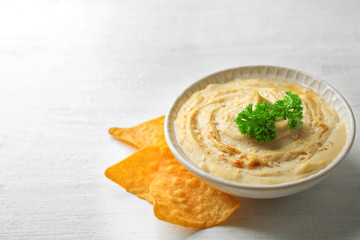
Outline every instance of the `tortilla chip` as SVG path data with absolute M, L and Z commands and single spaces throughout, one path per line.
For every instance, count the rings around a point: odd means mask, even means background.
M 160 141 L 165 139 L 164 132 L 164 123 L 165 115 L 160 117 L 156 118 L 131 128 L 110 128 L 109 133 L 115 138 L 120 141 L 133 145 L 138 148 L 140 148 L 154 144 Z
M 163 146 L 162 153 L 161 162 L 156 176 L 150 186 L 150 194 L 153 199 L 154 206 L 153 207 L 155 216 L 161 220 L 187 227 L 200 228 L 212 227 L 222 222 L 236 210 L 240 205 L 238 201 L 228 194 L 222 192 L 213 188 L 202 182 L 191 174 L 188 170 L 183 167 L 172 154 L 168 146 Z
M 152 203 L 152 198 L 150 195 L 150 185 L 153 180 L 157 174 L 158 168 L 160 163 L 161 151 L 161 146 L 167 145 L 165 141 L 163 141 L 156 144 L 145 147 L 139 150 L 122 161 L 106 169 L 105 174 L 106 177 L 118 184 L 124 188 L 128 191 L 136 195 L 140 198 L 144 199 Z
M 227 194 L 213 188 L 200 181 L 181 165 L 173 155 L 166 143 L 164 135 L 164 116 L 163 116 L 131 128 L 111 128 L 108 132 L 120 141 L 131 144 L 141 149 L 136 152 L 124 160 L 108 168 L 105 172 L 106 177 L 123 187 L 128 191 L 154 204 L 153 208 L 155 216 L 161 220 L 188 227 L 201 228 L 211 227 L 222 222 L 241 205 L 234 198 Z

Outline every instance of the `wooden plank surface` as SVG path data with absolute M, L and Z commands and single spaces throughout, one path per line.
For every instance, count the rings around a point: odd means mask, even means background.
M 331 1 L 170 1 L 160 0 L 146 1 L 86 0 L 64 1 L 0 1 L 0 239 L 265 239 L 360 239 L 360 146 L 357 140 L 346 160 L 330 177 L 312 189 L 289 197 L 270 200 L 239 199 L 243 207 L 221 226 L 203 230 L 188 229 L 159 221 L 153 215 L 152 206 L 127 192 L 104 177 L 103 173 L 106 168 L 131 154 L 134 150 L 115 141 L 107 133 L 108 128 L 131 126 L 164 114 L 178 94 L 197 79 L 219 70 L 242 65 L 265 64 L 285 66 L 305 71 L 320 77 L 339 90 L 352 106 L 356 119 L 360 114 L 360 2 L 355 0 Z

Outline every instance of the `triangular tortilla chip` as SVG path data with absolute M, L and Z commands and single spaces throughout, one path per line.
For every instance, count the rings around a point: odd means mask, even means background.
M 109 133 L 115 138 L 120 141 L 133 145 L 138 148 L 140 148 L 154 144 L 160 141 L 165 139 L 164 134 L 164 122 L 165 116 L 159 117 L 130 128 L 118 128 L 114 127 L 109 129 Z
M 196 178 L 186 169 L 182 166 L 172 154 L 167 145 L 162 148 L 162 154 L 160 166 L 156 176 L 150 186 L 150 194 L 153 200 L 154 206 L 154 215 L 161 220 L 187 227 L 200 228 L 210 227 L 218 224 L 222 222 L 236 210 L 240 205 L 238 201 L 228 194 L 222 192 L 213 188 Z
M 161 146 L 167 145 L 165 141 L 142 148 L 122 161 L 106 169 L 105 174 L 106 177 L 118 184 L 124 188 L 128 191 L 136 195 L 140 198 L 144 199 L 152 203 L 152 199 L 150 195 L 150 185 L 157 173 L 160 162 L 161 152 Z
M 222 222 L 234 211 L 241 206 L 234 198 L 227 194 L 213 188 L 200 181 L 181 165 L 173 155 L 166 143 L 164 135 L 164 116 L 162 116 L 131 128 L 110 128 L 109 133 L 119 140 L 123 142 L 129 143 L 140 149 L 129 157 L 118 163 L 108 168 L 105 172 L 106 177 L 123 187 L 128 191 L 154 204 L 153 208 L 155 216 L 162 220 L 187 227 L 202 228 L 210 227 L 218 224 Z

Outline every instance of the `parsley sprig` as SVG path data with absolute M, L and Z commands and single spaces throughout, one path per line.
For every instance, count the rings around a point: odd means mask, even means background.
M 303 107 L 301 106 L 302 102 L 300 98 L 297 94 L 293 94 L 291 91 L 287 91 L 284 99 L 276 101 L 274 104 L 270 105 L 266 102 L 257 103 L 254 110 L 253 108 L 253 104 L 249 104 L 243 111 L 239 113 L 236 119 L 234 120 L 237 125 L 240 132 L 245 135 L 254 138 L 260 142 L 267 142 L 271 141 L 276 138 L 276 132 L 275 121 L 288 119 L 288 125 L 290 129 L 294 129 L 298 128 L 302 126 L 302 122 L 301 120 L 303 117 L 302 113 Z

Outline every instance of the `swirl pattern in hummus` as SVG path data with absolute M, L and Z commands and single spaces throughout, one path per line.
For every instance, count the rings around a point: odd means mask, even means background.
M 232 181 L 254 185 L 265 184 L 275 184 L 294 181 L 316 173 L 327 166 L 339 154 L 345 143 L 346 139 L 345 123 L 341 122 L 336 111 L 323 99 L 316 93 L 311 90 L 293 82 L 281 82 L 253 79 L 248 79 L 219 84 L 208 85 L 206 89 L 194 93 L 181 108 L 175 121 L 177 139 L 187 154 L 204 170 L 216 176 Z M 276 122 L 277 138 L 269 143 L 261 143 L 240 133 L 234 120 L 239 112 L 243 110 L 248 105 L 265 101 L 272 103 L 284 97 L 285 92 L 290 90 L 299 95 L 302 100 L 303 112 L 303 128 L 296 131 L 290 130 L 286 120 Z

